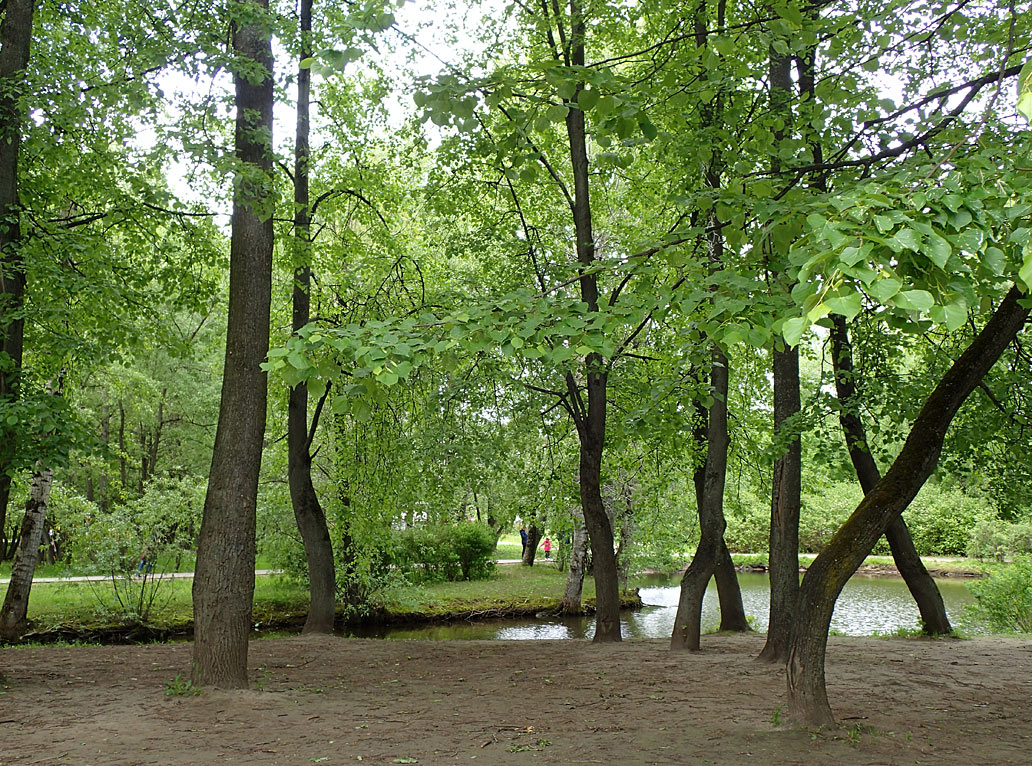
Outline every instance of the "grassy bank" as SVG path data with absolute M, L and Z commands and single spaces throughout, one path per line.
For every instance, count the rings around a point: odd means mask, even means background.
M 191 632 L 192 610 L 191 581 L 183 579 L 121 579 L 87 582 L 35 583 L 30 595 L 29 618 L 33 626 L 27 640 L 135 641 L 186 636 Z M 558 571 L 553 564 L 539 564 L 531 568 L 514 565 L 499 566 L 489 580 L 401 586 L 380 594 L 370 613 L 357 619 L 388 624 L 431 622 L 493 616 L 518 616 L 556 609 L 565 583 L 565 574 Z M 258 629 L 298 629 L 304 622 L 309 597 L 306 587 L 285 576 L 271 575 L 256 578 L 253 618 Z M 594 599 L 594 581 L 587 577 L 584 584 L 584 602 L 589 605 Z M 626 606 L 636 605 L 635 599 L 627 599 Z

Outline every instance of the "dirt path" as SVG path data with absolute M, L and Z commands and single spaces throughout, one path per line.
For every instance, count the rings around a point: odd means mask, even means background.
M 198 696 L 166 696 L 163 685 L 178 674 L 188 675 L 191 647 L 187 644 L 149 646 L 8 648 L 0 650 L 0 671 L 9 677 L 0 697 L 0 764 L 249 764 L 460 763 L 511 764 L 824 764 L 1028 764 L 1032 755 L 1032 640 L 994 638 L 965 641 L 831 638 L 828 673 L 830 697 L 844 728 L 829 732 L 795 731 L 777 723 L 784 700 L 783 670 L 753 661 L 763 642 L 760 636 L 706 636 L 702 654 L 671 654 L 662 640 L 636 640 L 603 647 L 577 641 L 458 642 L 388 641 L 306 637 L 255 641 L 250 648 L 253 690 L 241 692 L 208 691 Z

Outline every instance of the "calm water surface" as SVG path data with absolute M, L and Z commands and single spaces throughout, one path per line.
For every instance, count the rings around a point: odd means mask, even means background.
M 870 635 L 919 627 L 918 611 L 903 581 L 894 577 L 872 577 L 856 576 L 849 581 L 838 600 L 831 624 L 831 631 L 846 635 Z M 526 640 L 545 639 L 575 639 L 592 638 L 594 631 L 594 618 L 547 617 L 542 619 L 507 619 L 401 629 L 372 629 L 356 632 L 351 635 L 397 639 L 453 640 L 470 639 Z M 625 612 L 622 621 L 622 633 L 625 638 L 669 638 L 673 627 L 679 593 L 677 576 L 659 575 L 639 579 L 640 595 L 646 606 L 639 611 Z M 769 605 L 769 582 L 766 573 L 739 573 L 745 611 L 754 621 L 754 627 L 760 631 L 766 630 Z M 977 632 L 977 626 L 964 623 L 964 607 L 974 601 L 963 580 L 936 579 L 953 625 L 963 626 L 969 632 Z M 711 582 L 703 603 L 703 631 L 715 629 L 720 621 L 715 585 Z

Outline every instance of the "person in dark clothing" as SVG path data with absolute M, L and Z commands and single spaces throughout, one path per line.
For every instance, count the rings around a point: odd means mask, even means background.
M 522 552 L 521 557 L 525 556 L 528 539 L 528 535 L 527 531 L 526 526 L 523 526 L 520 531 L 522 547 Z

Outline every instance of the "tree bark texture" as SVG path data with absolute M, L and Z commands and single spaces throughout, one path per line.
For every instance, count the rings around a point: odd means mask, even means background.
M 796 720 L 811 725 L 831 725 L 834 721 L 825 686 L 825 658 L 829 626 L 835 602 L 843 586 L 869 553 L 891 520 L 903 512 L 937 466 L 946 433 L 959 408 L 1026 323 L 1030 311 L 1018 305 L 1023 294 L 1014 286 L 982 330 L 946 373 L 926 400 L 913 425 L 901 451 L 887 472 L 868 493 L 809 568 L 802 582 L 796 621 L 787 666 L 789 714 Z
M 50 491 L 53 481 L 53 470 L 40 468 L 33 475 L 18 544 L 13 563 L 10 581 L 0 615 L 0 639 L 16 640 L 25 632 L 28 603 L 35 569 L 39 559 L 39 554 L 44 535 L 45 519 Z
M 582 599 L 583 583 L 587 561 L 587 555 L 590 543 L 588 535 L 580 509 L 575 509 L 574 514 L 575 527 L 573 531 L 571 549 L 566 583 L 560 605 L 560 609 L 563 614 L 570 615 L 582 614 Z
M 0 358 L 5 363 L 0 366 L 0 401 L 12 402 L 18 398 L 24 339 L 24 319 L 21 313 L 26 283 L 25 270 L 20 249 L 22 234 L 20 219 L 21 208 L 18 179 L 18 171 L 24 111 L 20 98 L 24 90 L 24 72 L 29 61 L 35 0 L 7 0 L 0 28 Z M 17 433 L 5 425 L 0 430 L 0 538 L 5 530 L 12 477 L 17 451 Z
M 845 318 L 840 315 L 834 315 L 831 335 L 833 366 L 837 395 L 840 404 L 839 415 L 849 454 L 860 484 L 866 495 L 881 479 L 880 471 L 870 449 L 859 411 L 860 400 L 858 395 L 850 341 Z M 923 632 L 929 635 L 945 635 L 952 632 L 941 594 L 935 582 L 923 564 L 902 515 L 893 518 L 885 531 L 895 564 L 917 604 L 921 618 Z
M 541 529 L 534 523 L 530 523 L 527 528 L 527 534 L 526 543 L 524 547 L 521 561 L 523 566 L 533 566 L 535 562 L 538 544 L 541 538 Z
M 326 518 L 315 489 L 311 472 L 311 443 L 317 423 L 308 424 L 308 392 L 306 384 L 302 383 L 292 388 L 288 396 L 288 478 L 293 509 L 305 551 L 309 574 L 310 604 L 303 633 L 331 633 L 334 626 L 336 603 L 336 579 L 333 549 Z M 310 152 L 309 148 L 311 69 L 299 67 L 295 146 L 294 191 L 294 235 L 298 259 L 295 270 L 292 297 L 292 330 L 296 332 L 309 323 L 312 273 L 309 263 L 311 227 L 310 200 Z M 311 57 L 312 0 L 301 0 L 300 15 L 301 59 Z
M 671 649 L 698 651 L 701 647 L 701 624 L 702 604 L 707 586 L 726 550 L 723 536 L 726 524 L 723 512 L 723 502 L 729 441 L 727 421 L 727 398 L 729 379 L 727 357 L 715 344 L 711 351 L 710 383 L 713 401 L 708 409 L 706 431 L 707 449 L 700 492 L 696 480 L 700 529 L 700 541 L 692 561 L 682 575 L 679 599 L 671 641 Z
M 788 437 L 783 453 L 775 460 L 772 483 L 771 518 L 769 545 L 770 605 L 767 639 L 759 658 L 771 661 L 784 661 L 787 657 L 799 590 L 798 536 L 801 498 L 801 444 L 798 434 Z M 775 349 L 773 355 L 774 416 L 774 439 L 779 443 L 786 439 L 786 432 L 792 429 L 790 419 L 801 411 L 798 349 L 786 348 L 780 351 Z
M 255 542 L 257 488 L 266 415 L 267 379 L 260 365 L 268 353 L 273 239 L 271 198 L 273 78 L 270 33 L 256 24 L 234 25 L 233 44 L 237 57 L 256 64 L 265 74 L 258 83 L 236 74 L 236 154 L 239 165 L 231 232 L 229 307 L 226 354 L 218 425 L 200 534 L 193 591 L 195 634 L 193 657 L 193 683 L 239 689 L 247 686 L 247 654 L 254 586 Z M 268 10 L 268 0 L 254 0 L 251 10 L 263 16 Z

